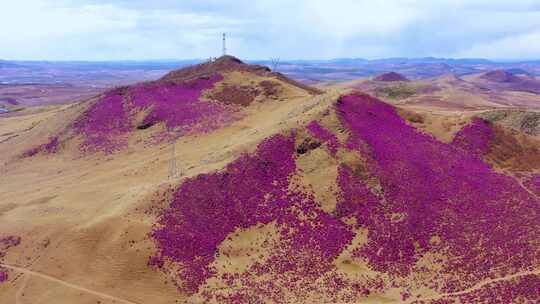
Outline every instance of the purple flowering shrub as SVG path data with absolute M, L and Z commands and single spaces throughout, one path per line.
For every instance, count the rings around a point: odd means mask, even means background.
M 7 236 L 9 237 L 0 238 L 0 258 L 2 258 L 4 257 L 6 252 L 9 248 L 14 247 L 19 245 L 21 241 L 20 237 L 12 236 Z
M 259 260 L 242 273 L 224 273 L 221 278 L 227 288 L 222 291 L 202 292 L 207 300 L 213 299 L 221 303 L 237 303 L 241 301 L 255 303 L 268 301 L 279 303 L 287 302 L 287 298 L 293 297 L 301 300 L 307 294 L 316 290 L 326 295 L 330 302 L 340 302 L 366 294 L 367 287 L 376 288 L 365 283 L 353 290 L 352 284 L 341 275 L 337 273 L 333 262 L 352 240 L 354 234 L 349 227 L 334 216 L 325 212 L 308 196 L 300 192 L 287 194 L 287 200 L 292 204 L 280 214 L 276 214 L 276 222 L 279 228 L 279 239 L 277 244 L 266 245 L 271 254 L 268 258 Z
M 20 237 L 12 236 L 7 236 L 9 237 L 0 238 L 0 262 L 1 262 L 6 253 L 6 252 L 9 248 L 14 247 L 19 245 L 21 241 Z M 8 274 L 6 269 L 2 269 L 2 267 L 0 267 L 0 283 L 4 282 L 8 280 Z
M 84 116 L 75 123 L 75 128 L 79 134 L 84 135 L 84 140 L 81 146 L 81 150 L 90 152 L 101 151 L 109 153 L 127 146 L 127 133 L 133 128 L 128 118 L 128 110 L 125 105 L 125 88 L 118 88 L 108 92 L 85 113 Z
M 372 217 L 379 204 L 379 199 L 371 190 L 368 185 L 354 176 L 352 170 L 348 167 L 342 164 L 338 169 L 338 178 L 337 182 L 340 187 L 341 191 L 338 202 L 336 206 L 336 215 L 340 218 L 353 216 L 358 220 L 356 224 L 359 228 L 360 227 L 369 221 L 371 225 Z
M 540 298 L 540 276 L 531 274 L 505 280 L 492 282 L 471 291 L 467 293 L 455 295 L 450 295 L 434 300 L 419 300 L 412 302 L 415 304 L 446 304 L 469 303 L 482 304 L 505 303 L 537 303 Z
M 331 269 L 331 261 L 340 253 L 353 237 L 349 227 L 333 216 L 325 212 L 316 205 L 312 197 L 299 191 L 289 190 L 289 179 L 296 169 L 294 158 L 294 138 L 277 135 L 262 142 L 254 155 L 244 155 L 229 165 L 223 172 L 200 175 L 184 182 L 177 191 L 171 204 L 162 214 L 152 234 L 158 248 L 158 255 L 150 260 L 152 265 L 163 265 L 161 261 L 165 260 L 181 265 L 180 277 L 184 279 L 180 287 L 185 291 L 191 293 L 197 292 L 199 286 L 216 273 L 209 265 L 214 261 L 220 243 L 237 229 L 243 229 L 275 221 L 281 231 L 279 245 L 273 249 L 268 261 L 253 266 L 246 274 L 229 277 L 229 284 L 234 287 L 240 280 L 255 290 L 263 284 L 268 287 L 272 280 L 261 282 L 247 279 L 252 275 L 260 276 L 264 273 L 283 278 L 288 273 L 292 277 L 301 279 L 314 278 Z M 266 291 L 279 294 L 284 286 L 299 281 L 295 279 L 290 279 Z M 239 297 L 244 290 L 234 296 Z
M 492 128 L 488 122 L 480 118 L 475 117 L 470 124 L 466 126 L 457 133 L 452 142 L 452 145 L 461 148 L 470 153 L 476 155 L 481 156 L 487 154 L 489 150 L 490 141 L 494 138 L 494 132 Z
M 528 275 L 505 281 L 501 281 L 490 284 L 478 290 L 459 296 L 451 297 L 449 298 L 459 300 L 459 303 L 476 303 L 481 304 L 504 303 L 538 303 L 540 296 L 540 276 L 536 275 Z
M 7 272 L 5 272 L 0 269 L 0 283 L 4 282 L 8 280 L 8 276 Z
M 313 121 L 307 125 L 307 129 L 318 139 L 323 142 L 327 143 L 328 148 L 332 155 L 335 155 L 340 145 L 338 138 L 328 130 L 323 127 L 316 121 Z
M 479 157 L 487 151 L 491 139 L 490 126 L 476 120 L 462 130 L 451 144 L 443 143 L 405 123 L 393 107 L 367 95 L 353 94 L 341 97 L 336 106 L 340 120 L 351 132 L 346 146 L 360 155 L 365 165 L 360 168 L 339 164 L 337 182 L 339 190 L 335 212 L 324 212 L 308 188 L 296 184 L 292 178 L 296 173 L 294 136 L 275 135 L 263 141 L 254 154 L 241 156 L 220 172 L 199 175 L 182 183 L 175 192 L 169 206 L 160 215 L 151 235 L 156 244 L 157 253 L 149 259 L 149 265 L 163 270 L 176 269 L 176 282 L 183 291 L 191 294 L 199 292 L 203 299 L 222 303 L 257 302 L 286 302 L 315 293 L 323 294 L 325 302 L 354 302 L 361 298 L 393 288 L 401 288 L 401 300 L 409 301 L 417 288 L 427 288 L 444 293 L 461 291 L 487 279 L 524 272 L 540 263 L 540 248 L 535 240 L 540 227 L 539 201 L 511 177 L 496 172 Z M 212 266 L 219 252 L 220 244 L 234 233 L 249 228 L 269 224 L 276 225 L 278 240 L 264 241 L 267 256 L 251 253 L 259 258 L 242 272 L 220 272 Z M 352 278 L 343 274 L 336 266 L 337 257 L 346 252 L 351 259 L 347 263 L 366 261 L 377 274 Z M 495 284 L 498 292 L 514 300 L 530 289 L 538 277 L 521 277 L 512 281 Z M 332 134 L 313 121 L 307 129 L 322 141 L 334 141 Z M 417 261 L 430 254 L 435 254 L 438 267 L 434 270 Z M 357 245 L 351 245 L 357 231 L 367 231 L 367 240 Z M 459 294 L 460 299 L 484 299 L 489 293 L 479 297 L 475 292 Z M 217 278 L 223 288 L 204 287 L 208 278 Z M 492 290 L 491 284 L 481 289 Z
M 217 74 L 207 79 L 197 79 L 188 81 L 180 84 L 173 82 L 166 82 L 144 83 L 136 85 L 130 88 L 129 92 L 130 96 L 130 105 L 140 109 L 150 109 L 150 113 L 144 119 L 143 124 L 154 124 L 160 122 L 164 122 L 168 128 L 172 129 L 179 128 L 180 133 L 183 134 L 194 132 L 201 133 L 207 132 L 228 124 L 235 120 L 233 114 L 234 108 L 223 104 L 210 102 L 200 99 L 202 91 L 213 88 L 214 84 L 224 79 L 221 75 Z
M 22 157 L 31 157 L 36 155 L 40 153 L 46 153 L 48 154 L 57 152 L 60 143 L 58 137 L 54 136 L 56 137 L 53 137 L 49 138 L 48 142 L 39 146 L 38 146 L 26 151 L 22 154 Z
M 538 173 L 537 175 L 533 175 L 532 177 L 526 179 L 525 183 L 524 183 L 527 188 L 538 196 L 540 196 L 540 176 Z
M 341 170 L 339 180 L 343 194 L 338 205 L 339 214 L 355 216 L 359 224 L 368 229 L 368 244 L 356 249 L 355 254 L 368 260 L 373 269 L 397 276 L 406 276 L 413 270 L 418 270 L 415 264 L 426 252 L 438 253 L 450 259 L 439 261 L 446 279 L 440 282 L 441 286 L 431 282 L 424 283 L 446 292 L 459 291 L 489 277 L 520 272 L 540 262 L 540 246 L 531 240 L 537 239 L 540 226 L 540 202 L 526 191 L 511 177 L 497 173 L 475 155 L 480 151 L 485 151 L 490 133 L 485 125 L 475 122 L 471 128 L 464 130 L 454 144 L 445 144 L 405 123 L 393 107 L 365 94 L 351 94 L 340 98 L 337 104 L 340 120 L 350 129 L 351 139 L 348 145 L 367 158 L 369 172 L 377 178 L 382 188 L 382 196 L 379 201 L 366 190 L 364 185 L 353 179 L 348 170 Z
M 128 87 L 112 90 L 107 93 L 86 112 L 84 117 L 77 122 L 75 126 L 79 133 L 84 135 L 83 150 L 94 151 L 103 151 L 109 153 L 127 146 L 129 133 L 136 129 L 134 116 L 144 110 L 145 116 L 139 127 L 146 128 L 158 123 L 164 123 L 167 129 L 175 130 L 178 134 L 183 135 L 195 133 L 205 133 L 229 124 L 238 118 L 234 107 L 201 99 L 202 91 L 213 88 L 214 84 L 224 79 L 221 75 L 217 74 L 208 78 L 198 78 L 180 83 L 169 81 L 160 81 L 138 84 Z M 155 138 L 166 138 L 166 136 L 158 136 Z
M 227 166 L 225 172 L 200 175 L 183 183 L 175 194 L 172 203 L 159 219 L 157 228 L 152 234 L 159 248 L 159 256 L 182 264 L 184 268 L 181 277 L 188 278 L 184 290 L 194 292 L 212 273 L 208 266 L 214 259 L 218 245 L 235 229 L 250 227 L 258 223 L 268 223 L 274 219 L 275 215 L 289 206 L 289 202 L 281 198 L 286 195 L 289 174 L 294 170 L 294 161 L 292 155 L 294 144 L 290 138 L 276 136 L 265 141 L 260 145 L 256 154 L 252 156 L 245 155 L 236 161 Z

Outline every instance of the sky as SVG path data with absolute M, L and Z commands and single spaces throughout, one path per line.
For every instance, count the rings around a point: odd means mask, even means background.
M 221 55 L 221 33 L 226 32 L 229 53 L 243 59 L 309 59 L 415 57 L 478 58 L 509 60 L 540 59 L 540 0 L 273 0 L 93 0 L 0 0 L 0 58 L 12 60 L 130 60 L 207 58 Z

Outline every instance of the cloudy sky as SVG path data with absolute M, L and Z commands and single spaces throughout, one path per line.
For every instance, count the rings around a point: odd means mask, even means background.
M 266 59 L 273 57 L 288 59 L 322 59 L 352 57 L 370 58 L 435 56 L 440 57 L 478 57 L 496 59 L 540 59 L 540 0 L 274 0 L 20 0 L 1 0 L 0 21 L 0 59 L 32 60 L 37 59 L 61 60 L 179 59 L 218 56 L 221 51 L 220 34 L 225 31 L 229 34 L 228 45 L 231 54 L 246 59 Z

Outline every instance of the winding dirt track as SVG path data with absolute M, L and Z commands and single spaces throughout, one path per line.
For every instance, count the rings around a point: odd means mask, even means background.
M 540 196 L 539 196 L 525 185 L 522 180 L 517 177 L 514 176 L 514 178 L 522 188 L 535 198 L 540 201 Z
M 0 267 L 1 267 L 22 273 L 26 276 L 32 276 L 60 284 L 66 287 L 74 289 L 83 292 L 94 295 L 101 298 L 111 300 L 115 303 L 134 304 L 141 304 L 127 300 L 110 295 L 100 292 L 88 289 L 84 287 L 77 285 L 55 278 L 48 275 L 37 272 L 24 268 L 16 266 L 4 264 L 0 263 Z
M 29 278 L 30 280 L 30 275 L 24 274 L 23 275 L 23 280 L 22 284 L 18 290 L 17 291 L 15 297 L 15 303 L 17 304 L 21 304 L 23 303 L 21 298 L 22 298 L 24 291 L 25 287 L 26 288 Z
M 521 272 L 510 275 L 503 277 L 492 279 L 482 281 L 467 289 L 457 292 L 442 294 L 435 296 L 426 298 L 416 299 L 410 301 L 405 303 L 413 303 L 417 301 L 434 300 L 463 295 L 473 292 L 491 284 L 503 281 L 506 281 L 525 276 L 530 275 L 540 275 L 540 270 L 529 271 Z

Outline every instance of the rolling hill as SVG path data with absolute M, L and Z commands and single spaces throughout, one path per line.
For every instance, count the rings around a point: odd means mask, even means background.
M 0 120 L 0 193 L 4 193 L 0 202 L 0 296 L 13 302 L 105 303 L 532 303 L 539 297 L 540 275 L 540 186 L 540 145 L 533 111 L 496 103 L 457 100 L 458 91 L 474 95 L 481 91 L 472 82 L 453 76 L 403 84 L 416 90 L 404 99 L 377 98 L 373 81 L 325 86 L 325 92 L 296 82 L 260 66 L 249 65 L 229 56 L 172 72 L 157 80 L 113 89 L 89 100 L 39 113 Z M 415 103 L 420 96 L 444 93 L 448 102 L 434 104 Z M 382 85 L 387 91 L 394 83 Z

